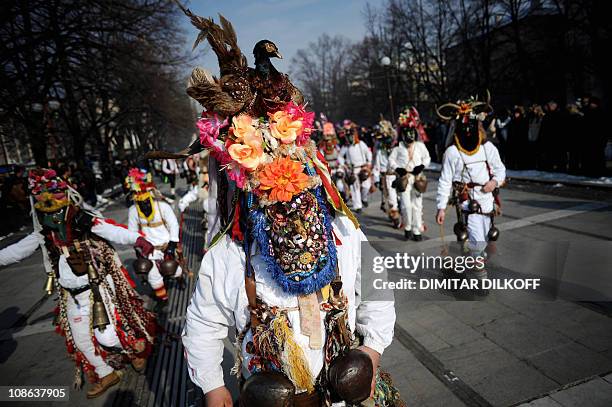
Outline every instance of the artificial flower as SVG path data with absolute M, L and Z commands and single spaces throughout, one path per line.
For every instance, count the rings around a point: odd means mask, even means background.
M 306 111 L 305 107 L 298 105 L 291 101 L 286 106 L 284 110 L 286 112 L 290 115 L 293 121 L 300 121 L 302 125 L 300 130 L 299 130 L 295 141 L 298 146 L 304 145 L 308 140 L 311 134 L 312 133 L 315 115 L 314 112 L 310 112 Z
M 220 132 L 220 130 L 228 125 L 228 120 L 226 119 L 222 121 L 217 114 L 212 114 L 204 112 L 201 119 L 197 121 L 197 126 L 200 132 L 200 143 L 205 147 L 211 149 L 220 148 L 217 142 Z
M 263 151 L 260 134 L 258 140 L 256 135 L 253 135 L 244 140 L 247 144 L 236 143 L 232 144 L 227 147 L 228 152 L 232 159 L 248 170 L 254 170 L 259 166 L 263 159 Z
M 271 121 L 270 126 L 270 131 L 273 137 L 277 138 L 284 144 L 288 144 L 294 142 L 302 130 L 302 122 L 299 120 L 293 120 L 291 115 L 284 111 L 278 111 L 270 116 Z
M 263 191 L 268 191 L 268 199 L 272 201 L 289 202 L 293 196 L 297 194 L 307 187 L 309 182 L 308 176 L 303 172 L 304 168 L 300 162 L 292 160 L 286 157 L 280 157 L 265 166 L 259 174 L 259 178 L 260 184 L 259 189 Z
M 241 114 L 232 118 L 232 132 L 235 138 L 235 142 L 240 143 L 246 143 L 247 140 L 252 138 L 256 136 L 256 129 L 253 125 L 253 119 L 249 115 Z

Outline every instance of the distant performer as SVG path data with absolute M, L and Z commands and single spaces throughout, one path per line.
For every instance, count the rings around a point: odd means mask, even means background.
M 368 200 L 371 184 L 372 153 L 364 141 L 360 141 L 358 126 L 350 121 L 345 120 L 345 126 L 349 132 L 348 137 L 351 143 L 342 148 L 341 156 L 348 168 L 349 172 L 347 179 L 350 189 L 352 208 L 356 213 L 360 213 L 363 207 L 368 207 Z
M 396 190 L 392 186 L 393 182 L 396 178 L 395 174 L 389 166 L 389 156 L 396 140 L 396 132 L 391 122 L 384 120 L 382 116 L 375 134 L 376 139 L 373 170 L 374 181 L 377 183 L 382 195 L 381 206 L 381 210 L 386 213 L 395 228 L 399 228 L 401 221 L 398 208 L 398 198 Z
M 494 225 L 494 217 L 500 213 L 499 187 L 503 185 L 506 175 L 506 169 L 500 158 L 498 150 L 491 142 L 486 141 L 482 121 L 486 116 L 486 112 L 492 110 L 488 102 L 471 99 L 466 101 L 445 104 L 438 109 L 439 116 L 452 122 L 450 128 L 451 145 L 447 149 L 444 155 L 437 193 L 437 223 L 442 224 L 445 220 L 445 211 L 448 204 L 455 206 L 458 220 L 454 227 L 454 231 L 459 241 L 467 241 L 469 248 L 473 255 L 483 255 L 488 241 L 497 240 L 499 232 Z M 481 279 L 488 277 L 485 270 L 480 271 L 474 270 L 474 275 Z
M 424 226 L 423 219 L 423 195 L 427 184 L 423 170 L 430 164 L 431 160 L 429 153 L 424 143 L 417 140 L 422 127 L 417 110 L 412 106 L 400 114 L 398 122 L 399 126 L 398 145 L 394 147 L 389 157 L 389 168 L 393 170 L 396 176 L 394 186 L 399 196 L 401 211 L 402 224 L 404 231 L 404 235 L 407 240 L 421 241 Z
M 58 315 L 56 319 L 57 331 L 64 336 L 69 353 L 76 363 L 75 386 L 81 387 L 83 370 L 94 384 L 87 394 L 87 398 L 98 397 L 121 380 L 119 371 L 129 362 L 139 372 L 143 371 L 155 338 L 156 324 L 154 315 L 145 309 L 142 301 L 134 289 L 134 285 L 115 250 L 109 242 L 134 245 L 144 253 L 149 253 L 154 247 L 141 235 L 131 231 L 111 220 L 102 218 L 81 208 L 82 197 L 52 170 L 41 169 L 30 172 L 29 182 L 34 210 L 33 216 L 35 231 L 20 241 L 0 251 L 0 266 L 17 262 L 31 255 L 40 246 L 43 251 L 43 263 L 47 272 L 46 292 L 50 295 L 57 288 L 59 292 Z
M 154 291 L 155 297 L 158 301 L 158 308 L 163 306 L 167 303 L 168 297 L 164 282 L 164 277 L 182 278 L 182 269 L 177 261 L 177 251 L 179 243 L 179 226 L 178 221 L 171 206 L 163 200 L 163 196 L 156 189 L 151 173 L 139 168 L 132 168 L 125 181 L 133 195 L 134 204 L 129 208 L 128 217 L 128 227 L 131 231 L 144 233 L 154 246 L 154 251 L 144 258 L 149 260 L 147 270 L 137 270 L 137 272 L 146 272 L 149 285 Z

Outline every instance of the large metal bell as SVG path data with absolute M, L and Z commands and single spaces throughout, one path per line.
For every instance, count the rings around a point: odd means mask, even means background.
M 488 233 L 488 240 L 491 241 L 497 241 L 500 233 L 498 228 L 496 226 L 492 225 Z
M 153 262 L 150 260 L 145 258 L 139 257 L 134 261 L 133 265 L 134 271 L 138 274 L 146 274 L 151 270 L 153 266 Z
M 468 203 L 467 208 L 470 214 L 471 213 L 478 213 L 480 210 L 480 205 L 477 201 L 472 199 Z
M 239 407 L 293 407 L 295 394 L 296 389 L 292 382 L 283 374 L 276 372 L 258 372 L 250 376 L 244 383 L 241 390 Z
M 94 301 L 93 308 L 93 319 L 92 323 L 93 327 L 98 329 L 102 332 L 105 330 L 106 326 L 110 324 L 110 323 L 103 301 Z
M 174 276 L 179 266 L 178 262 L 176 260 L 172 259 L 167 259 L 163 261 L 162 261 L 159 268 L 160 274 L 163 276 Z
M 344 355 L 338 358 L 332 362 L 328 375 L 329 383 L 333 393 L 343 401 L 353 404 L 358 404 L 369 398 L 371 388 L 371 384 L 374 372 L 371 358 L 363 351 L 356 349 L 352 349 Z
M 463 242 L 467 240 L 468 238 L 467 229 L 466 225 L 462 222 L 458 222 L 454 224 L 453 229 L 454 232 L 457 237 L 457 241 L 459 242 Z

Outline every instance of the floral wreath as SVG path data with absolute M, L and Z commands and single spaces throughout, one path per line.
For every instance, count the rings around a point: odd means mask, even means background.
M 69 188 L 68 183 L 57 176 L 55 170 L 49 169 L 37 169 L 30 171 L 28 178 L 28 184 L 32 195 L 36 201 L 34 208 L 39 211 L 48 213 L 55 212 L 69 205 L 70 201 L 67 193 Z

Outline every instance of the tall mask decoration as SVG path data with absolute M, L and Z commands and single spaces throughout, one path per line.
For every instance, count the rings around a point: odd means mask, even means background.
M 70 188 L 67 182 L 58 177 L 55 171 L 50 169 L 37 169 L 31 171 L 28 178 L 30 190 L 34 199 L 34 208 L 39 221 L 44 229 L 54 232 L 60 240 L 65 241 L 70 240 L 69 219 L 74 213 L 69 195 Z M 73 195 L 78 196 L 76 190 Z
M 460 151 L 468 155 L 473 155 L 478 151 L 479 147 L 485 138 L 485 133 L 481 122 L 486 118 L 487 113 L 491 112 L 492 108 L 490 104 L 490 95 L 487 91 L 487 96 L 486 101 L 480 101 L 473 97 L 467 100 L 460 100 L 455 103 L 447 103 L 437 108 L 437 112 L 438 116 L 445 120 L 450 121 L 454 124 L 453 137 L 453 142 Z
M 143 169 L 133 168 L 128 172 L 128 175 L 125 180 L 126 187 L 132 192 L 137 211 L 140 217 L 150 222 L 154 216 L 154 198 L 152 193 L 155 189 L 155 185 L 152 179 L 152 174 Z
M 419 138 L 424 139 L 424 135 L 425 131 L 421 122 L 419 114 L 415 107 L 410 107 L 401 112 L 398 119 L 399 129 L 399 141 L 403 141 L 404 143 L 409 144 L 419 139 Z

